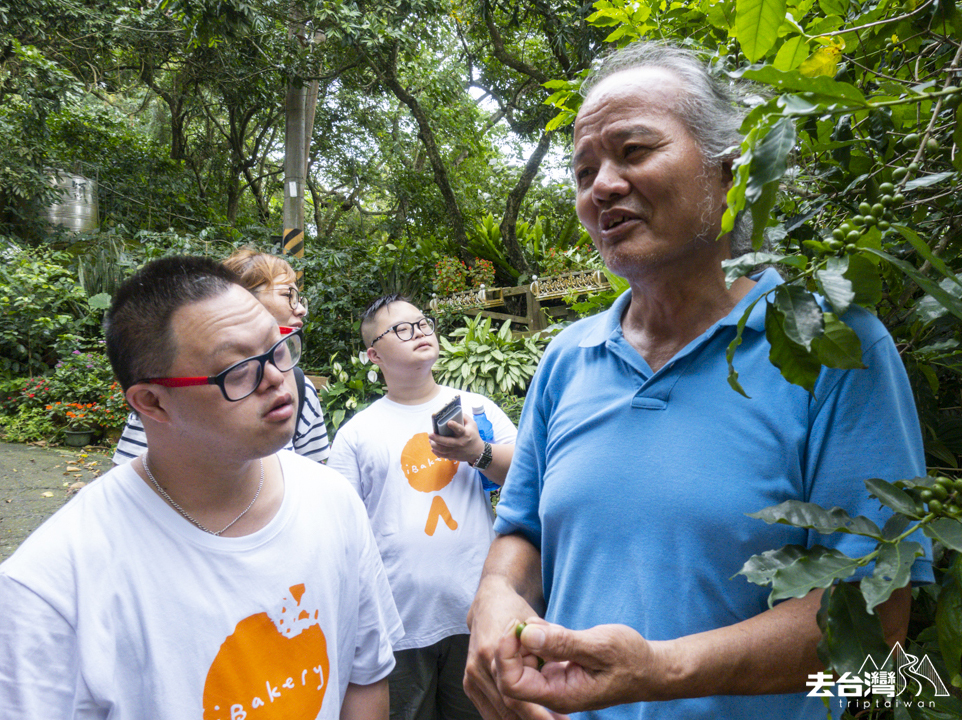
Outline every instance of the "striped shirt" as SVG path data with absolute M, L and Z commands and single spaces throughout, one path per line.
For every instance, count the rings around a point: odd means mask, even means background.
M 325 462 L 329 454 L 329 442 L 325 421 L 316 389 L 309 379 L 305 377 L 305 399 L 292 441 L 286 445 L 284 449 L 292 449 L 297 453 L 321 463 Z M 141 455 L 147 448 L 147 438 L 141 421 L 137 413 L 130 413 L 113 457 L 114 464 L 123 464 Z

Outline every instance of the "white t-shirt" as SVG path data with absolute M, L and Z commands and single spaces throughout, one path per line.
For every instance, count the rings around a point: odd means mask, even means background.
M 466 463 L 438 459 L 430 450 L 431 414 L 445 405 L 456 394 L 461 394 L 463 413 L 471 413 L 473 405 L 482 404 L 494 430 L 495 444 L 513 443 L 517 432 L 509 418 L 490 399 L 442 386 L 440 394 L 430 402 L 416 406 L 401 405 L 383 397 L 339 428 L 327 465 L 343 474 L 355 486 L 367 509 L 406 633 L 394 650 L 425 647 L 452 635 L 467 633 L 466 615 L 477 589 L 482 567 L 494 535 L 492 528 L 493 515 L 488 494 L 483 491 L 479 473 Z
M 191 525 L 149 488 L 129 464 L 119 466 L 87 487 L 34 533 L 0 569 L 0 712 L 5 720 L 47 718 L 100 718 L 149 720 L 337 719 L 348 683 L 370 684 L 387 676 L 393 666 L 392 644 L 403 632 L 363 506 L 343 478 L 323 466 L 286 451 L 280 451 L 285 487 L 281 508 L 267 526 L 247 537 L 218 538 Z

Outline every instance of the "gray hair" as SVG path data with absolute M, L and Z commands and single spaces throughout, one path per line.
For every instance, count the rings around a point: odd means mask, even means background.
M 642 67 L 662 68 L 681 80 L 685 93 L 677 102 L 675 112 L 691 133 L 702 153 L 706 166 L 715 168 L 739 155 L 738 147 L 744 138 L 739 129 L 749 109 L 742 101 L 748 90 L 723 81 L 709 72 L 708 65 L 690 50 L 664 42 L 636 41 L 596 61 L 579 90 L 585 99 L 600 82 L 616 73 Z M 751 251 L 752 222 L 750 212 L 740 212 L 729 238 L 732 256 L 736 257 Z

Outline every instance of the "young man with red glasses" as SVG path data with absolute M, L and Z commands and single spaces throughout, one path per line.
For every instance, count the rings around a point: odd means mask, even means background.
M 128 400 L 143 420 L 150 451 L 91 484 L 36 532 L 0 568 L 0 702 L 5 718 L 74 717 L 179 719 L 257 717 L 256 710 L 270 706 L 276 718 L 386 720 L 388 709 L 387 675 L 393 667 L 392 644 L 403 632 L 364 508 L 346 482 L 332 470 L 283 449 L 294 432 L 296 391 L 291 371 L 301 356 L 300 333 L 283 333 L 266 309 L 223 267 L 205 258 L 173 257 L 152 262 L 120 287 L 105 323 L 108 355 Z
M 464 693 L 462 682 L 468 645 L 467 612 L 479 579 L 484 558 L 493 539 L 491 506 L 477 469 L 497 484 L 502 483 L 512 458 L 516 427 L 489 398 L 437 385 L 431 371 L 440 354 L 434 321 L 400 295 L 389 295 L 376 300 L 362 315 L 361 331 L 369 359 L 383 371 L 387 395 L 353 417 L 336 434 L 328 464 L 348 478 L 360 494 L 369 513 L 395 599 L 405 627 L 405 635 L 395 646 L 396 666 L 390 677 L 391 720 L 481 720 L 476 709 Z M 456 396 L 460 395 L 462 420 L 448 423 L 449 437 L 433 433 L 432 417 Z M 493 441 L 483 441 L 472 417 L 474 406 L 482 406 L 493 427 Z

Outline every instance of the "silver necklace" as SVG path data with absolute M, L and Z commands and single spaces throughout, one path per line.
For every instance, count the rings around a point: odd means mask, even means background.
M 258 488 L 253 498 L 250 503 L 238 516 L 222 529 L 218 531 L 214 531 L 209 529 L 195 519 L 177 503 L 173 500 L 167 492 L 162 488 L 153 475 L 149 467 L 147 457 L 147 452 L 142 457 L 142 464 L 148 477 L 161 496 L 185 518 L 198 528 L 212 535 L 219 536 L 231 527 L 243 517 L 253 506 L 256 501 L 263 486 L 264 480 L 264 474 L 263 459 L 260 460 L 260 479 Z

